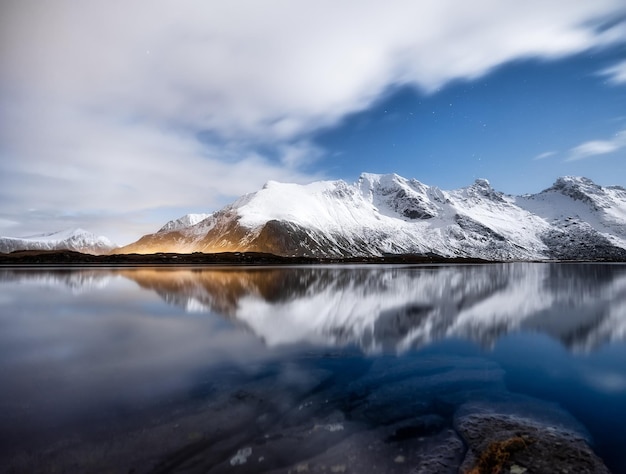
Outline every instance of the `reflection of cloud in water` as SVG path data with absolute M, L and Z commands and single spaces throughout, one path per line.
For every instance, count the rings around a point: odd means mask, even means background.
M 143 401 L 185 393 L 201 371 L 220 366 L 247 366 L 251 360 L 263 360 L 271 356 L 257 338 L 215 317 L 190 318 L 154 297 L 154 303 L 137 292 L 134 284 L 126 281 L 124 290 L 134 293 L 134 299 L 126 297 L 118 286 L 101 288 L 98 292 L 79 295 L 42 291 L 34 292 L 31 285 L 11 287 L 14 303 L 0 307 L 0 385 L 3 393 L 0 399 L 0 414 L 16 413 L 2 420 L 4 434 L 11 432 L 16 439 L 23 433 L 30 433 L 29 420 L 37 420 L 38 431 L 45 431 L 41 420 L 52 426 L 59 420 L 78 419 L 88 413 L 103 414 L 130 406 L 142 406 Z
M 583 376 L 587 384 L 595 388 L 596 390 L 607 393 L 619 393 L 623 392 L 626 393 L 626 376 L 623 374 L 615 372 L 601 371 L 594 371 L 586 370 Z

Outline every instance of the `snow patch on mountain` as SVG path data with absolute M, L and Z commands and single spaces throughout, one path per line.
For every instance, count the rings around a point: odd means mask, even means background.
M 195 225 L 213 215 L 209 213 L 196 213 L 194 214 L 187 214 L 177 219 L 167 222 L 164 226 L 160 228 L 158 232 L 162 233 L 177 230 Z

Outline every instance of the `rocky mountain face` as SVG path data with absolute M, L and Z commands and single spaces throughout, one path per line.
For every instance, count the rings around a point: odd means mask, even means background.
M 0 253 L 8 253 L 19 250 L 69 250 L 96 255 L 107 254 L 118 247 L 105 237 L 96 235 L 82 229 L 73 229 L 53 233 L 36 235 L 22 238 L 6 237 L 0 237 Z
M 164 233 L 181 229 L 192 226 L 211 216 L 211 214 L 201 213 L 199 214 L 188 214 L 177 219 L 168 222 L 157 232 L 162 232 Z
M 470 186 L 456 190 L 447 191 L 396 175 L 380 175 L 364 173 L 354 185 L 340 181 L 322 181 L 304 185 L 270 182 L 257 192 L 246 196 L 201 220 L 194 221 L 185 217 L 167 224 L 155 234 L 146 235 L 136 242 L 114 252 L 120 253 L 258 251 L 287 256 L 344 257 L 410 253 L 506 260 L 555 259 L 626 259 L 626 190 L 621 187 L 602 187 L 585 178 L 560 177 L 552 187 L 534 195 L 510 196 L 494 190 L 487 180 L 480 179 Z

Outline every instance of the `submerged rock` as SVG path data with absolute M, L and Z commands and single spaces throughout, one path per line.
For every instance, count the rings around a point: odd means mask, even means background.
M 455 428 L 468 446 L 468 451 L 459 471 L 471 474 L 510 472 L 534 474 L 549 473 L 608 474 L 609 471 L 600 458 L 594 453 L 584 437 L 579 433 L 560 427 L 551 426 L 536 419 L 524 418 L 519 416 L 485 412 L 463 416 L 455 420 Z
M 4 472 L 42 472 L 41 466 L 56 463 L 67 473 L 135 472 L 139 474 L 221 474 L 349 473 L 386 474 L 477 474 L 610 473 L 591 448 L 589 436 L 584 427 L 558 405 L 508 391 L 503 369 L 493 361 L 478 357 L 423 356 L 402 358 L 382 357 L 360 364 L 350 361 L 350 371 L 332 371 L 333 367 L 345 368 L 345 361 L 337 359 L 324 360 L 325 369 L 290 361 L 250 380 L 240 380 L 239 376 L 215 382 L 210 395 L 183 411 L 163 415 L 149 429 L 131 432 L 113 439 L 104 446 L 84 442 L 62 446 L 17 464 L 15 460 Z
M 434 435 L 399 441 L 389 442 L 389 436 L 397 429 L 392 426 L 361 430 L 345 438 L 317 456 L 296 462 L 290 466 L 278 470 L 264 471 L 268 474 L 277 474 L 306 472 L 311 473 L 331 473 L 336 472 L 357 474 L 407 474 L 457 474 L 465 449 L 462 441 L 452 429 L 445 429 Z

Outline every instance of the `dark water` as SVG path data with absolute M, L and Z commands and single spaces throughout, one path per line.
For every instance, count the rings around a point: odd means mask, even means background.
M 582 264 L 512 264 L 459 266 L 247 268 L 0 269 L 0 472 L 409 472 L 439 448 L 452 452 L 459 415 L 474 410 L 490 410 L 524 416 L 580 433 L 615 474 L 626 470 L 626 265 Z M 461 442 L 456 461 L 461 463 L 466 449 Z

